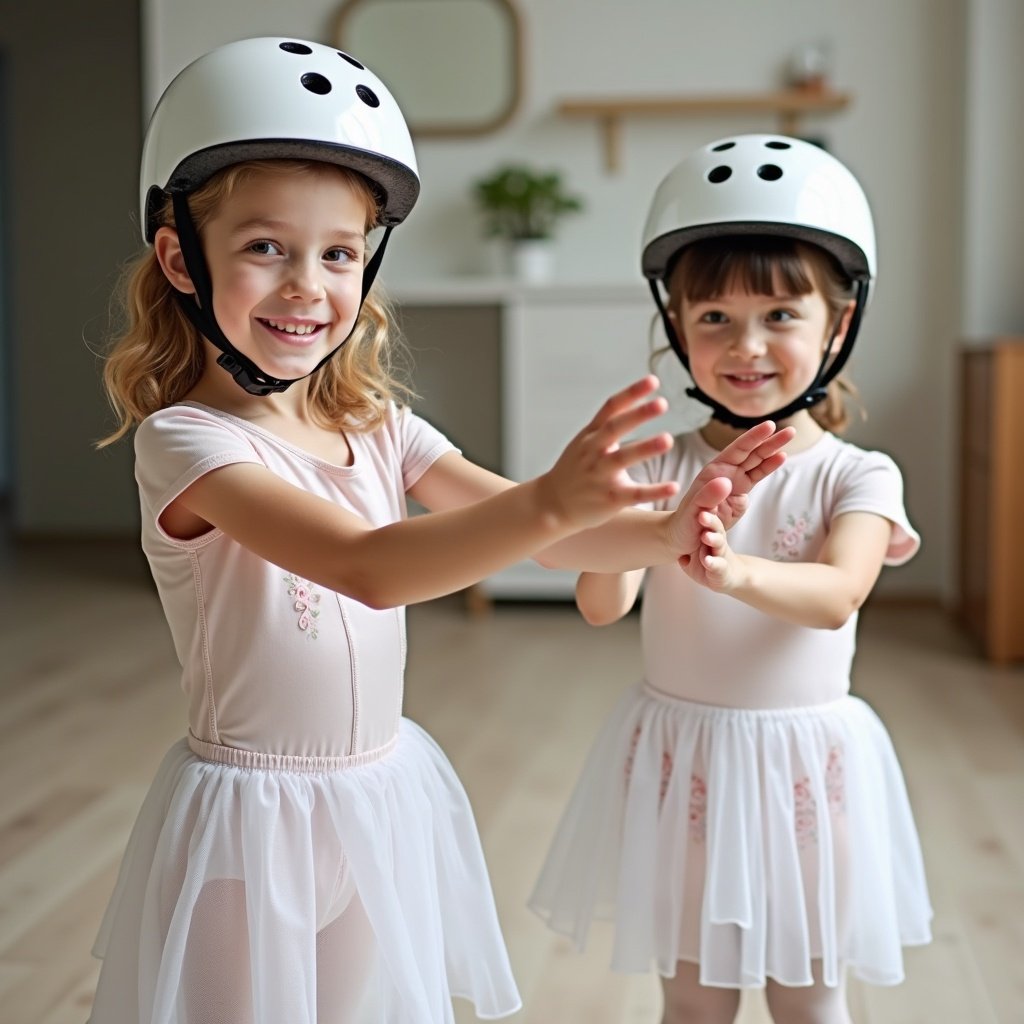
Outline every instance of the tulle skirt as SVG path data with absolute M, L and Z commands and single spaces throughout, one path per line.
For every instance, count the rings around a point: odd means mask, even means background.
M 837 985 L 844 967 L 868 983 L 887 985 L 903 980 L 902 947 L 930 942 L 931 913 L 920 849 L 902 775 L 886 730 L 870 707 L 853 696 L 820 706 L 779 710 L 732 709 L 689 703 L 638 685 L 620 700 L 594 745 L 557 831 L 529 904 L 548 924 L 583 948 L 593 918 L 614 920 L 612 969 L 674 976 L 678 960 L 699 963 L 701 984 L 723 987 L 762 987 L 768 977 L 788 987 L 812 984 L 811 961 L 820 960 L 825 984 Z
M 104 959 L 90 1024 L 350 1024 L 451 1024 L 453 994 L 472 1000 L 480 1017 L 496 1019 L 521 1006 L 502 937 L 473 816 L 465 794 L 444 754 L 418 726 L 404 719 L 393 747 L 338 770 L 317 770 L 301 758 L 284 770 L 244 767 L 201 759 L 181 740 L 166 756 L 140 812 L 93 952 Z

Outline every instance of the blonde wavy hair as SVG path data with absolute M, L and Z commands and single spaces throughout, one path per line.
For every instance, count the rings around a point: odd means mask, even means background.
M 115 430 L 96 444 L 100 449 L 121 439 L 150 414 L 178 402 L 196 385 L 204 368 L 205 352 L 202 337 L 179 306 L 175 292 L 160 267 L 151 245 L 126 266 L 115 293 L 115 317 L 121 324 L 104 359 L 103 386 L 119 423 Z M 375 284 L 364 301 L 351 336 L 341 349 L 310 377 L 310 397 L 313 413 L 324 427 L 368 432 L 382 423 L 389 402 L 406 402 L 413 394 L 405 382 L 404 356 L 389 303 Z M 336 173 L 366 202 L 366 231 L 378 224 L 379 204 L 370 182 L 358 173 L 325 162 L 277 160 L 243 162 L 224 169 L 189 196 L 189 207 L 199 232 L 240 185 L 259 173 L 304 174 Z M 159 214 L 158 225 L 175 227 L 170 197 Z
M 806 295 L 817 289 L 825 299 L 830 324 L 837 323 L 855 294 L 854 283 L 844 272 L 835 258 L 818 246 L 781 236 L 753 236 L 703 239 L 681 249 L 668 273 L 669 309 L 679 311 L 683 298 L 691 302 L 712 300 L 735 286 L 751 294 L 771 296 L 781 287 L 787 295 Z M 818 424 L 832 433 L 841 434 L 851 423 L 847 402 L 856 404 L 862 419 L 866 417 L 856 389 L 841 373 L 826 386 L 826 398 L 808 410 Z M 666 347 L 653 354 L 652 361 L 672 350 Z

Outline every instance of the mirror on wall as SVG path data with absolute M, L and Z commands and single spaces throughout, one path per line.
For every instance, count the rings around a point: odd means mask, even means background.
M 518 14 L 510 0 L 347 0 L 338 13 L 333 43 L 360 60 L 384 80 L 401 107 L 415 136 L 459 136 L 484 134 L 498 129 L 512 117 L 520 99 L 522 71 L 521 30 Z

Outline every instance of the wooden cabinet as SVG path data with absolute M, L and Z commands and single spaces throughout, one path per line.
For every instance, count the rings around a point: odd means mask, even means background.
M 961 357 L 962 365 L 960 511 L 960 611 L 963 622 L 979 642 L 986 656 L 997 663 L 1024 659 L 1024 338 L 1000 338 L 982 346 L 964 347 Z
M 566 443 L 582 428 L 609 394 L 648 372 L 655 307 L 644 285 L 531 285 L 467 280 L 393 289 L 403 329 L 415 360 L 414 382 L 423 400 L 415 407 L 473 458 L 517 481 L 532 478 L 551 467 Z M 550 570 L 526 560 L 484 581 L 480 588 L 488 597 L 532 600 L 573 598 L 576 573 Z M 692 428 L 695 411 L 689 402 L 686 413 L 671 412 L 644 433 Z M 662 345 L 659 325 L 656 345 Z

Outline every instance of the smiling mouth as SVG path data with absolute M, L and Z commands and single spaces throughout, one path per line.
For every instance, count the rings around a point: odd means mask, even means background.
M 262 325 L 273 332 L 290 337 L 306 339 L 323 331 L 328 325 L 321 323 L 298 323 L 258 318 Z
M 726 380 L 732 383 L 744 386 L 749 386 L 758 384 L 775 378 L 776 374 L 772 373 L 748 373 L 744 374 L 724 374 Z

